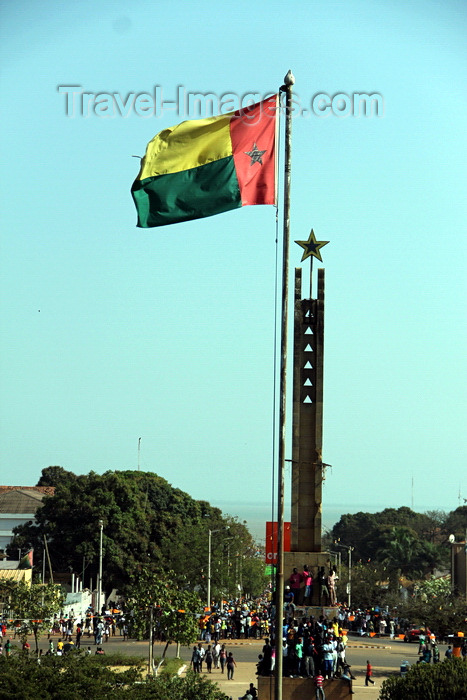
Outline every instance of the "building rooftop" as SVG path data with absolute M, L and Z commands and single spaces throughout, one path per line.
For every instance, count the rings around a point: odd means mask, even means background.
M 32 570 L 30 569 L 13 570 L 0 570 L 0 581 L 14 581 L 12 582 L 24 581 L 30 585 L 32 578 Z M 11 562 L 9 563 L 18 564 L 15 562 Z
M 23 487 L 19 486 L 15 487 L 0 486 L 0 513 L 17 514 L 28 514 L 35 513 L 40 506 L 41 508 L 43 498 L 47 495 L 53 495 L 55 489 L 52 487 Z
M 49 486 L 18 486 L 0 485 L 0 494 L 9 491 L 19 490 L 28 491 L 33 491 L 42 493 L 45 495 L 54 495 L 55 491 L 55 487 Z

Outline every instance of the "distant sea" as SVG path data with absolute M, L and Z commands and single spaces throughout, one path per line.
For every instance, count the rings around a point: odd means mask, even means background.
M 220 508 L 224 515 L 238 516 L 239 521 L 246 521 L 249 530 L 257 542 L 264 543 L 265 537 L 265 523 L 272 519 L 271 505 L 268 505 L 263 502 L 210 501 L 212 506 Z M 361 512 L 378 512 L 389 506 L 386 502 L 380 504 L 372 502 L 371 504 L 359 503 L 361 504 L 333 504 L 323 507 L 323 515 L 322 524 L 324 530 L 332 528 L 340 519 L 343 514 Z M 286 508 L 285 513 L 285 521 L 290 520 L 290 513 Z

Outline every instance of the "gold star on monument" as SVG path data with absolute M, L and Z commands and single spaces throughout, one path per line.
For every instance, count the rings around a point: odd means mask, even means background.
M 310 233 L 309 237 L 307 241 L 294 241 L 304 249 L 304 252 L 301 261 L 302 262 L 309 257 L 312 256 L 316 257 L 319 261 L 323 262 L 320 251 L 321 248 L 326 245 L 330 241 L 317 241 L 313 229 L 312 229 Z

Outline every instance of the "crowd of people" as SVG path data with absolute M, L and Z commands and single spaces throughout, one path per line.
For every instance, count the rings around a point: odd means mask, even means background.
M 84 615 L 75 615 L 72 609 L 69 615 L 55 616 L 51 621 L 47 633 L 47 638 L 49 645 L 45 655 L 54 655 L 61 656 L 74 649 L 80 649 L 86 636 L 88 645 L 91 638 L 97 648 L 95 653 L 99 655 L 105 654 L 101 644 L 109 641 L 109 637 L 122 636 L 124 640 L 128 639 L 129 633 L 128 623 L 122 611 L 118 609 L 107 610 L 103 608 L 100 616 L 93 609 L 89 608 Z M 12 640 L 18 638 L 22 641 L 21 650 L 27 657 L 30 652 L 30 645 L 27 639 L 24 625 L 19 621 L 8 621 L 12 628 L 12 634 L 8 635 L 7 620 L 0 622 L 0 655 L 4 654 L 9 657 L 12 647 Z M 86 654 L 91 654 L 91 646 L 84 650 Z M 55 644 L 53 637 L 58 637 Z
M 330 623 L 321 615 L 318 619 L 310 618 L 299 622 L 295 619 L 290 621 L 284 620 L 282 632 L 282 661 L 283 675 L 291 677 L 314 678 L 320 673 L 326 679 L 343 678 L 349 680 L 353 678 L 346 656 L 347 637 L 344 630 L 339 627 L 336 620 Z M 260 654 L 257 669 L 258 675 L 267 676 L 274 675 L 276 663 L 276 646 L 267 638 Z
M 306 565 L 302 571 L 293 568 L 284 591 L 283 623 L 279 633 L 283 676 L 312 679 L 316 698 L 324 698 L 324 681 L 341 678 L 351 683 L 354 677 L 346 657 L 347 635 L 351 633 L 361 636 L 399 637 L 407 639 L 410 632 L 410 621 L 396 616 L 386 608 L 353 609 L 336 602 L 335 569 L 318 568 L 315 578 Z M 264 640 L 257 664 L 257 676 L 274 676 L 276 668 L 276 611 L 274 597 L 266 593 L 263 597 L 247 601 L 223 601 L 198 615 L 199 640 L 192 649 L 190 665 L 194 673 L 211 673 L 218 669 L 229 681 L 234 679 L 236 664 L 233 652 L 226 648 L 231 640 Z M 49 647 L 45 654 L 63 655 L 85 644 L 85 655 L 93 653 L 89 644 L 92 637 L 98 655 L 104 654 L 103 645 L 113 637 L 120 636 L 125 640 L 132 636 L 131 611 L 121 606 L 108 610 L 102 609 L 100 615 L 90 607 L 84 615 L 74 615 L 73 609 L 68 616 L 55 616 L 48 631 Z M 440 652 L 435 634 L 424 626 L 419 635 L 419 663 L 436 663 L 440 661 Z M 10 655 L 12 646 L 5 623 L 0 624 L 0 654 Z M 154 638 L 165 642 L 163 626 L 155 619 Z M 368 659 L 366 668 L 365 685 L 374 684 L 372 666 Z M 242 697 L 248 700 L 258 697 L 252 684 Z M 26 656 L 30 653 L 29 643 L 23 639 L 22 651 Z M 321 616 L 312 602 L 317 596 L 321 603 Z M 467 660 L 467 639 L 461 650 L 463 658 Z M 14 626 L 14 636 L 22 637 L 21 627 Z M 444 655 L 448 659 L 454 652 L 450 645 Z

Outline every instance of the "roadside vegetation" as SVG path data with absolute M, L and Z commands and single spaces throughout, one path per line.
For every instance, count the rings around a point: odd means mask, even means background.
M 20 653 L 15 654 L 8 659 L 0 655 L 1 700 L 81 700 L 85 698 L 104 700 L 118 700 L 123 699 L 142 700 L 229 700 L 212 682 L 197 674 L 189 673 L 183 678 L 165 673 L 156 678 L 146 678 L 143 672 L 144 660 L 125 657 L 125 669 L 117 668 L 121 664 L 111 655 L 104 657 L 86 656 L 82 653 L 76 652 L 62 657 L 50 656 L 41 657 L 39 664 L 35 657 L 26 657 Z
M 459 659 L 452 659 L 435 664 L 418 664 L 411 667 L 405 677 L 392 676 L 383 682 L 378 700 L 464 700 L 467 696 L 467 664 Z

